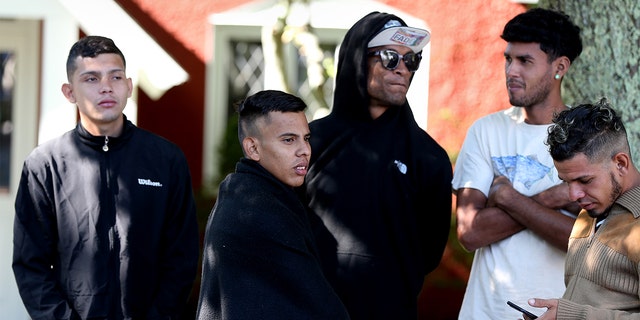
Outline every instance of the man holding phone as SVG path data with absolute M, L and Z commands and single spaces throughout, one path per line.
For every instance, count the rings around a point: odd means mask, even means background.
M 560 113 L 554 120 L 554 125 L 550 128 L 547 143 L 559 176 L 569 187 L 571 198 L 579 203 L 582 209 L 571 232 L 566 260 L 565 277 L 566 289 L 561 299 L 530 299 L 529 304 L 534 307 L 549 309 L 538 320 L 591 319 L 595 320 L 618 319 L 640 319 L 640 173 L 632 161 L 628 139 L 623 122 L 605 98 L 594 104 L 583 104 Z

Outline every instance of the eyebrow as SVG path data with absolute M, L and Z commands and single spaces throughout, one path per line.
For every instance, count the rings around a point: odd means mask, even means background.
M 286 132 L 279 135 L 277 136 L 280 137 L 302 137 L 306 137 L 311 135 L 311 133 L 307 133 L 302 135 L 294 133 Z
M 87 75 L 92 75 L 96 76 L 102 74 L 102 72 L 97 71 L 93 70 L 89 70 L 79 74 L 80 76 Z M 118 69 L 113 69 L 108 71 L 107 74 L 111 74 L 121 72 L 125 72 L 125 70 L 120 68 L 116 68 Z
M 594 176 L 592 175 L 583 175 L 573 178 L 575 179 L 566 180 L 559 176 L 558 174 L 558 178 L 563 181 L 565 182 L 569 182 L 583 180 L 587 178 L 591 178 Z
M 513 56 L 516 58 L 521 59 L 525 59 L 529 58 L 531 59 L 535 59 L 534 56 L 528 53 L 524 54 L 521 54 L 515 55 L 508 52 L 503 52 L 504 57 L 509 57 Z
M 535 60 L 535 57 L 529 54 L 525 54 L 523 55 L 517 55 L 516 58 L 525 60 L 529 59 L 531 60 Z

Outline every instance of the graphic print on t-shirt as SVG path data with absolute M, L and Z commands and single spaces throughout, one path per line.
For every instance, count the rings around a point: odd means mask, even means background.
M 501 175 L 506 176 L 514 185 L 521 182 L 528 190 L 538 181 L 542 179 L 551 172 L 552 168 L 545 165 L 539 162 L 536 155 L 522 156 L 524 155 L 517 155 L 515 156 L 491 157 L 496 176 Z

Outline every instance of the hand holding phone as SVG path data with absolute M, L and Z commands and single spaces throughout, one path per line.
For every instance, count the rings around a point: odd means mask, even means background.
M 537 316 L 534 314 L 521 307 L 514 303 L 510 301 L 507 301 L 507 304 L 513 308 L 521 312 L 525 315 L 531 319 L 537 319 Z

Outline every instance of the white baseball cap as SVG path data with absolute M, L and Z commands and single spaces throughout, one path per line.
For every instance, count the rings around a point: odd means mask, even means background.
M 409 47 L 414 53 L 421 51 L 428 43 L 430 39 L 430 35 L 429 31 L 422 29 L 404 26 L 397 20 L 389 20 L 382 29 L 368 44 L 368 48 L 389 45 L 400 45 Z

